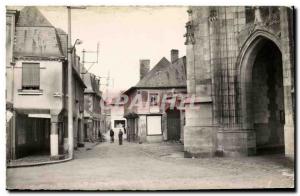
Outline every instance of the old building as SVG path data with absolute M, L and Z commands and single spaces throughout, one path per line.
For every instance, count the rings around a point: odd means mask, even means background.
M 13 116 L 14 115 L 13 108 L 13 88 L 14 82 L 13 84 L 14 67 L 13 52 L 13 48 L 15 33 L 15 28 L 16 18 L 19 14 L 19 12 L 15 10 L 6 10 L 6 159 L 7 161 L 14 157 L 14 143 L 12 140 L 13 135 L 12 130 L 14 130 L 15 122 Z
M 7 60 L 6 76 L 7 84 L 7 101 L 11 103 L 13 114 L 11 118 L 12 125 L 7 133 L 9 153 L 9 159 L 15 159 L 30 155 L 41 154 L 50 155 L 50 159 L 58 159 L 63 158 L 68 148 L 67 143 L 67 74 L 67 35 L 61 30 L 55 28 L 41 13 L 36 7 L 24 7 L 21 11 L 17 12 L 18 18 L 12 17 L 10 21 L 16 24 L 16 27 L 11 26 L 9 34 L 15 41 L 13 45 L 7 41 L 8 46 L 6 50 L 10 50 L 9 56 Z M 82 127 L 81 119 L 83 119 L 83 91 L 85 87 L 79 73 L 80 68 L 79 59 L 73 50 L 73 57 L 72 61 L 73 67 L 74 127 L 74 148 L 80 141 L 79 137 Z
M 123 96 L 117 95 L 119 96 L 114 97 L 108 102 L 108 106 L 110 123 L 110 130 L 111 128 L 114 132 L 115 139 L 119 138 L 118 137 L 118 134 L 120 130 L 123 132 L 123 138 L 127 139 L 127 129 L 125 134 L 125 130 L 127 126 L 127 121 L 125 117 L 124 119 L 124 108 L 125 100 L 121 97 Z
M 85 141 L 90 141 L 94 142 L 95 141 L 99 138 L 101 129 L 104 125 L 103 124 L 103 120 L 101 114 L 101 110 L 100 103 L 102 95 L 101 96 L 100 87 L 100 79 L 95 76 L 94 74 L 90 73 L 82 72 L 84 73 L 83 75 L 84 81 L 87 87 L 84 91 L 84 102 L 85 100 L 84 109 L 84 135 Z M 102 121 L 102 125 L 101 127 L 101 123 Z
M 217 154 L 227 156 L 242 156 L 262 153 L 281 152 L 290 157 L 294 157 L 294 140 L 295 116 L 294 93 L 295 89 L 294 70 L 294 33 L 293 9 L 286 7 L 190 7 L 188 11 L 189 20 L 186 24 L 187 68 L 187 91 L 189 95 L 195 95 L 200 98 L 195 104 L 201 107 L 192 110 L 187 103 L 186 108 L 186 122 L 184 134 L 184 148 L 186 157 L 192 157 L 213 156 Z
M 127 139 L 128 141 L 149 142 L 159 142 L 169 140 L 183 141 L 184 108 L 180 106 L 179 101 L 184 101 L 184 96 L 186 93 L 186 67 L 185 69 L 186 62 L 185 57 L 178 58 L 179 53 L 178 50 L 171 50 L 171 63 L 164 56 L 150 71 L 150 60 L 140 60 L 140 81 L 133 87 L 127 90 L 124 94 L 128 96 L 129 98 L 125 106 L 125 116 L 128 122 L 127 131 L 128 132 Z M 170 107 L 172 100 L 174 103 L 174 107 Z

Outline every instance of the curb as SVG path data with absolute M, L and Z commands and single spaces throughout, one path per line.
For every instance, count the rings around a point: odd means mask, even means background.
M 28 167 L 41 166 L 50 164 L 54 164 L 61 163 L 73 160 L 72 158 L 68 158 L 66 159 L 58 160 L 50 161 L 52 160 L 48 161 L 40 162 L 36 163 L 32 163 L 17 165 L 8 165 L 5 167 L 9 168 L 13 168 Z M 96 146 L 100 144 L 102 142 L 97 142 L 90 147 L 92 149 Z M 86 148 L 85 150 L 87 150 Z
M 59 160 L 51 161 L 47 161 L 35 163 L 31 163 L 20 165 L 7 165 L 7 168 L 15 168 L 24 167 L 28 167 L 41 166 L 50 164 L 54 164 L 66 162 L 72 160 L 72 158 L 66 158 L 68 159 Z

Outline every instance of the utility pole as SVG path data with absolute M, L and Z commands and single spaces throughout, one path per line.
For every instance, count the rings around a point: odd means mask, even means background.
M 68 148 L 69 158 L 73 159 L 74 146 L 73 141 L 74 137 L 73 139 L 73 108 L 72 81 L 72 54 L 71 35 L 71 8 L 70 6 L 66 7 L 68 8 Z
M 77 7 L 67 6 L 68 12 L 68 83 L 67 81 L 68 87 L 68 148 L 69 158 L 73 159 L 74 149 L 74 144 L 73 140 L 74 140 L 73 121 L 73 96 L 72 91 L 73 93 L 72 86 L 72 75 L 73 77 L 72 70 L 72 54 L 73 48 L 75 47 L 77 40 L 75 42 L 74 47 L 73 46 L 72 48 L 71 31 L 71 9 L 85 9 L 85 7 Z

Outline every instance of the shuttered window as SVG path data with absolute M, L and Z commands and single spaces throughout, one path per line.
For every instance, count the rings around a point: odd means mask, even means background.
M 22 66 L 22 89 L 39 89 L 40 85 L 40 67 L 39 63 L 23 63 Z

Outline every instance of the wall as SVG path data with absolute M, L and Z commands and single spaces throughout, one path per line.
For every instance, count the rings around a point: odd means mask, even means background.
M 14 72 L 12 64 L 13 64 L 13 44 L 15 32 L 15 19 L 16 11 L 8 10 L 6 12 L 6 76 L 6 87 L 5 91 L 6 103 L 6 159 L 7 161 L 13 158 L 15 153 L 14 152 L 15 146 L 13 140 L 14 142 L 14 128 L 15 130 L 14 121 L 14 114 L 12 110 L 13 108 L 13 87 L 14 81 L 13 74 Z
M 124 120 L 125 122 L 125 127 L 127 127 L 127 121 L 125 117 L 124 119 L 124 106 L 122 105 L 115 105 L 110 107 L 111 109 L 111 119 L 110 124 L 111 122 L 111 127 L 115 133 L 115 138 L 118 138 L 118 133 L 120 129 L 121 128 L 114 128 L 114 121 L 117 120 Z M 124 130 L 122 130 L 123 132 L 123 138 L 126 138 L 126 134 L 124 134 Z
M 148 141 L 151 142 L 155 142 L 159 141 L 168 140 L 167 135 L 167 116 L 165 111 L 167 110 L 168 105 L 166 104 L 165 103 L 164 107 L 160 107 L 160 105 L 155 106 L 151 106 L 149 103 L 150 98 L 150 94 L 158 94 L 159 98 L 158 102 L 160 103 L 163 98 L 166 98 L 167 95 L 172 96 L 170 95 L 177 94 L 182 94 L 184 97 L 186 94 L 186 89 L 184 88 L 166 88 L 154 89 L 156 88 L 150 89 L 142 89 L 142 88 L 130 92 L 129 95 L 129 99 L 128 103 L 124 105 L 125 111 L 125 115 L 131 113 L 135 113 L 139 115 L 139 118 L 136 120 L 140 123 L 138 127 L 143 129 L 142 131 L 138 130 L 139 135 L 140 134 L 144 134 L 139 136 L 141 141 L 144 142 Z M 147 117 L 147 115 L 161 115 L 162 117 L 161 130 L 162 128 L 162 136 L 147 136 L 146 133 L 147 124 L 146 120 L 143 119 Z M 142 99 L 142 103 L 137 106 L 133 107 L 130 109 L 129 107 L 132 103 L 134 99 L 138 94 L 140 95 Z M 181 133 L 183 139 L 183 124 L 181 124 Z M 184 119 L 184 115 L 180 115 L 183 117 Z M 183 123 L 183 120 L 180 122 Z
M 56 61 L 28 61 L 18 60 L 16 62 L 14 74 L 14 107 L 20 109 L 49 109 L 54 112 L 58 114 L 62 109 L 63 96 L 62 87 L 62 74 L 58 74 L 62 72 L 62 62 Z M 23 92 L 19 92 L 20 89 L 22 89 L 22 62 L 35 62 L 40 63 L 40 89 L 42 90 L 41 94 L 23 94 Z

